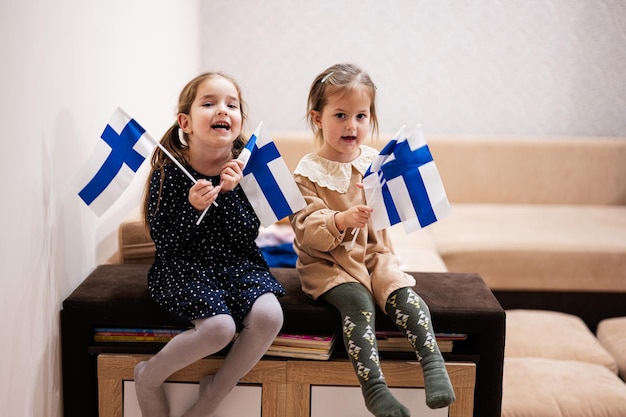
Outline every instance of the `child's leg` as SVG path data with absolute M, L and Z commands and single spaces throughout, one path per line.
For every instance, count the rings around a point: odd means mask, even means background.
M 208 318 L 196 320 L 194 322 L 195 327 L 176 336 L 148 361 L 137 364 L 134 372 L 135 384 L 138 401 L 143 417 L 169 417 L 168 406 L 162 388 L 162 384 L 170 375 L 204 357 L 220 350 L 233 340 L 236 329 L 235 324 L 231 316 L 222 314 Z
M 376 307 L 368 290 L 359 283 L 344 283 L 330 290 L 323 295 L 324 300 L 339 309 L 343 324 L 343 341 L 361 386 L 366 406 L 371 413 L 378 417 L 408 417 L 410 414 L 409 410 L 397 401 L 388 388 L 380 367 L 374 324 Z
M 266 293 L 259 297 L 254 303 L 250 311 L 243 319 L 243 329 L 235 340 L 222 365 L 215 375 L 209 375 L 200 382 L 199 395 L 198 401 L 189 409 L 185 412 L 184 417 L 207 417 L 213 415 L 222 401 L 231 391 L 242 377 L 246 375 L 258 362 L 266 352 L 283 325 L 283 311 L 275 295 L 271 293 Z
M 427 405 L 431 408 L 440 408 L 448 406 L 454 402 L 455 398 L 454 392 L 446 370 L 444 361 L 436 343 L 435 334 L 432 328 L 430 314 L 427 304 L 410 288 L 401 288 L 390 295 L 386 303 L 386 312 L 399 329 L 403 331 L 416 351 L 417 357 L 423 370 Z

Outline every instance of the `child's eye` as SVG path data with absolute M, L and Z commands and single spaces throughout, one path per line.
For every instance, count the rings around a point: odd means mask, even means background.
M 343 113 L 338 113 L 334 116 L 339 119 L 343 119 L 347 116 Z
M 228 107 L 235 110 L 239 108 L 237 104 L 229 104 Z
M 201 106 L 205 107 L 209 107 L 213 106 L 213 103 L 212 102 L 209 102 L 205 103 Z
M 367 118 L 367 115 L 365 114 L 358 114 L 357 116 L 357 120 L 358 119 L 362 120 Z

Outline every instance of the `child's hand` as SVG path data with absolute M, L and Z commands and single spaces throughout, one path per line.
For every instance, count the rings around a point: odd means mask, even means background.
M 188 199 L 189 201 L 196 210 L 201 211 L 213 203 L 216 199 L 221 189 L 221 186 L 214 187 L 210 181 L 204 179 L 200 179 L 190 189 Z
M 337 213 L 335 216 L 335 222 L 338 229 L 342 232 L 349 228 L 361 228 L 366 225 L 371 215 L 373 209 L 365 205 L 357 205 L 345 211 Z
M 242 168 L 243 170 L 243 162 L 237 159 L 233 159 L 225 164 L 220 175 L 221 177 L 221 188 L 222 192 L 232 191 L 242 179 L 243 175 Z

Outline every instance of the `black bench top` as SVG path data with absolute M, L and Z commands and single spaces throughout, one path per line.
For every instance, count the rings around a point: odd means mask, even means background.
M 98 266 L 63 303 L 64 314 L 75 312 L 98 326 L 180 327 L 191 325 L 170 315 L 150 298 L 147 287 L 147 276 L 149 265 L 109 264 Z M 416 280 L 415 291 L 422 296 L 430 308 L 435 328 L 437 332 L 453 332 L 463 328 L 465 332 L 481 332 L 482 327 L 503 321 L 504 312 L 496 299 L 478 274 L 458 273 L 412 273 Z M 285 315 L 284 331 L 315 332 L 329 332 L 340 328 L 339 315 L 333 307 L 325 303 L 312 300 L 301 291 L 297 270 L 290 268 L 273 268 L 272 272 L 286 289 L 287 295 L 279 299 Z M 393 324 L 382 312 L 377 317 L 377 328 L 381 330 L 395 330 Z

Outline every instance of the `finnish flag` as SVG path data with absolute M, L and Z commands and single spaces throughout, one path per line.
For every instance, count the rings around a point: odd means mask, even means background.
M 420 125 L 407 136 L 402 128 L 379 153 L 367 171 L 363 180 L 366 202 L 373 210 L 372 219 L 375 230 L 379 230 L 401 222 L 406 232 L 411 233 L 437 221 L 450 214 L 451 208 L 440 176 L 432 156 L 424 138 Z
M 305 207 L 306 203 L 280 153 L 271 138 L 265 133 L 261 121 L 238 158 L 244 162 L 243 177 L 240 183 L 245 193 L 260 221 L 262 226 L 266 227 L 287 216 Z
M 86 183 L 77 195 L 99 216 L 108 210 L 128 186 L 139 168 L 155 147 L 156 143 L 139 124 L 122 109 L 118 107 L 114 112 L 110 119 L 89 159 L 80 170 L 77 179 L 81 185 Z

